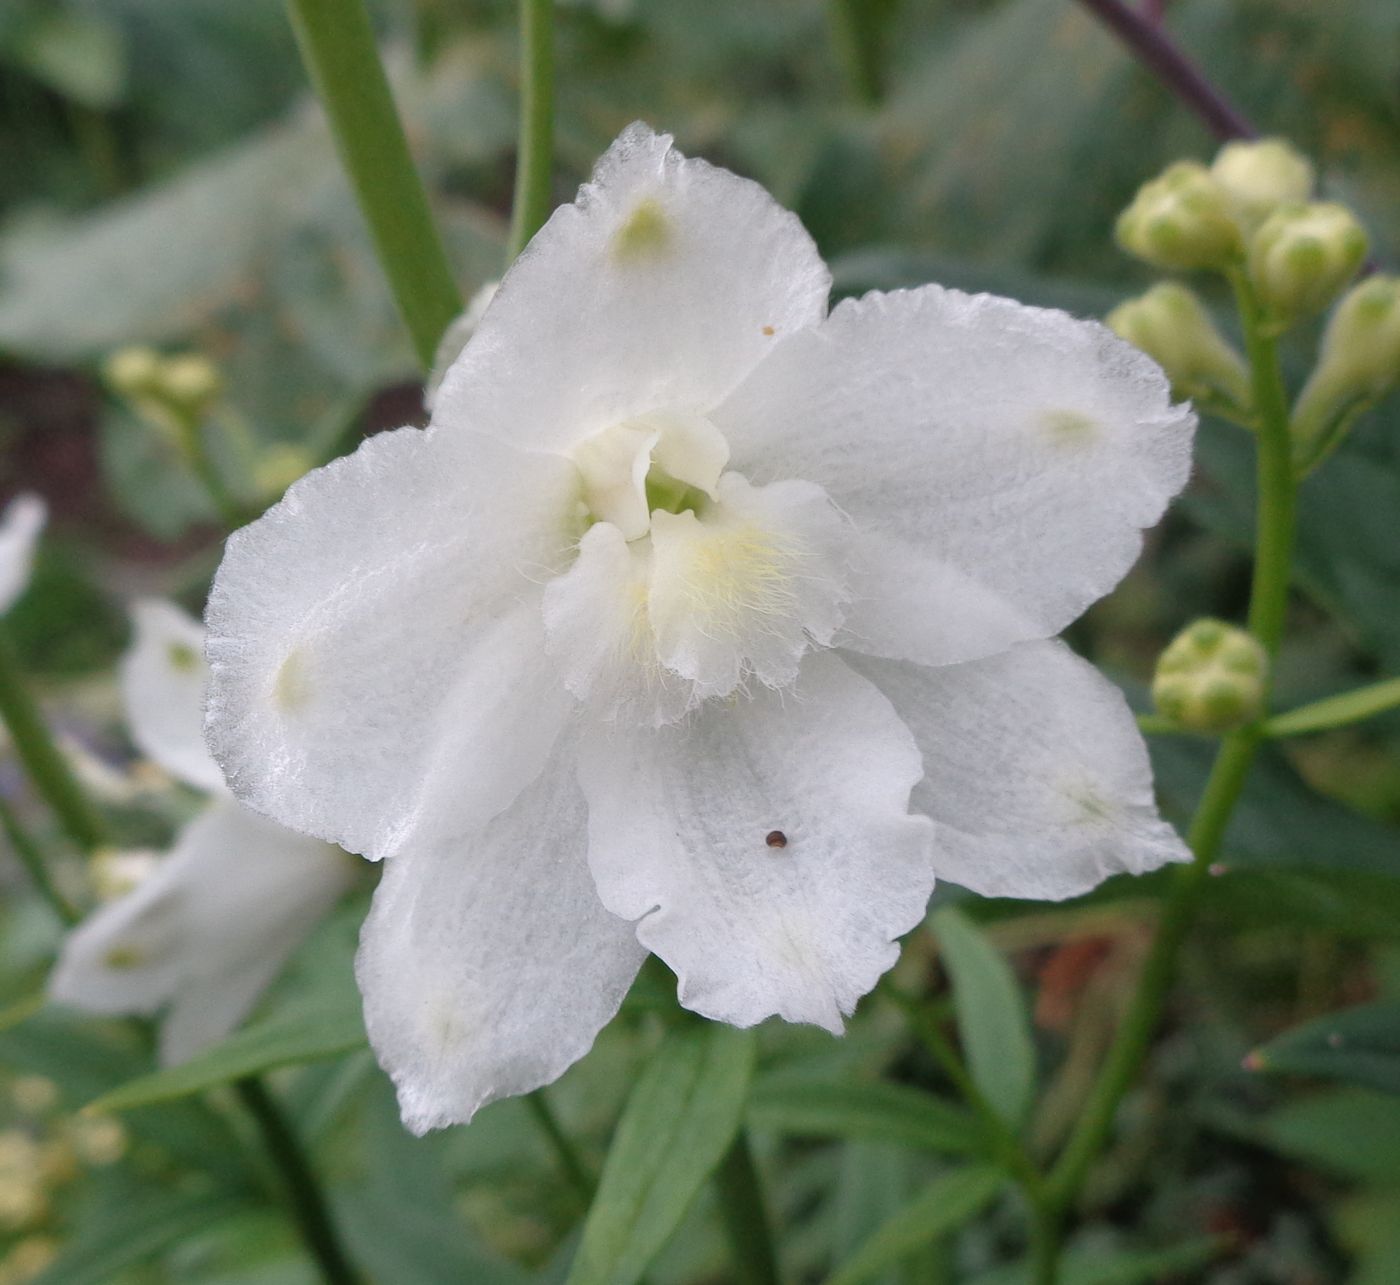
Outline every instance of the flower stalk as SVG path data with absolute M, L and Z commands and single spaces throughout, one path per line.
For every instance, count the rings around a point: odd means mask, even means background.
M 378 55 L 374 35 L 363 0 L 288 0 L 288 7 L 304 63 L 325 110 L 343 164 L 371 232 L 376 251 L 423 368 L 430 367 L 440 337 L 461 308 L 461 300 Z
M 299 1141 L 274 1100 L 257 1077 L 248 1077 L 235 1082 L 238 1097 L 258 1126 L 267 1150 L 282 1177 L 289 1205 L 305 1244 L 313 1256 L 327 1285 L 359 1285 L 360 1277 L 350 1263 L 336 1233 L 325 1199 Z
M 1053 1210 L 1064 1211 L 1076 1200 L 1090 1165 L 1109 1134 L 1119 1103 L 1141 1068 L 1175 974 L 1178 954 L 1191 926 L 1212 864 L 1218 853 L 1265 730 L 1256 722 L 1223 739 L 1187 837 L 1193 861 L 1178 869 L 1133 999 L 1071 1136 L 1048 1177 L 1047 1198 Z M 1291 465 L 1288 407 L 1275 344 L 1248 280 L 1239 271 L 1232 274 L 1243 327 L 1255 404 L 1258 412 L 1256 550 L 1249 614 L 1249 628 L 1271 659 L 1276 655 L 1285 621 L 1294 535 L 1296 483 Z M 1057 1253 L 1042 1280 L 1054 1284 Z
M 552 204 L 554 61 L 553 0 L 520 0 L 520 81 L 521 97 L 517 165 L 506 266 L 515 259 L 549 216 Z
M 63 895 L 49 874 L 43 852 L 24 828 L 7 800 L 0 798 L 0 824 L 11 846 L 39 893 L 64 926 L 72 926 L 79 920 L 79 914 Z
M 53 810 L 64 830 L 79 848 L 89 855 L 104 842 L 105 824 L 84 793 L 28 689 L 19 661 L 7 632 L 0 625 L 0 718 L 8 728 L 17 753 L 35 787 Z
M 1283 738 L 1309 733 L 1330 730 L 1370 718 L 1400 707 L 1400 678 L 1392 678 L 1310 704 L 1269 719 L 1263 726 L 1263 734 L 1270 738 Z

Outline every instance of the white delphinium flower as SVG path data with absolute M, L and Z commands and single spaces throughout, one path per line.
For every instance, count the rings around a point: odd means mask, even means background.
M 8 504 L 0 521 L 0 617 L 8 612 L 27 587 L 32 573 L 35 548 L 48 516 L 44 500 L 33 494 L 26 493 L 17 496 Z
M 176 779 L 211 796 L 207 807 L 181 830 L 171 851 L 145 874 L 133 863 L 122 872 L 140 876 L 134 887 L 97 909 L 66 938 L 48 989 L 54 999 L 96 1013 L 149 1015 L 167 1009 L 160 1031 L 160 1059 L 166 1065 L 181 1062 L 227 1035 L 244 1018 L 290 956 L 348 887 L 355 872 L 350 858 L 339 849 L 276 825 L 231 798 L 202 738 L 202 707 L 207 678 L 201 626 L 172 603 L 152 599 L 134 605 L 135 639 L 121 666 L 121 686 L 128 724 L 135 744 Z
M 387 863 L 357 960 L 369 1034 L 415 1131 L 468 1119 L 481 1104 L 548 1083 L 587 1050 L 651 950 L 677 973 L 682 1004 L 743 1027 L 774 1015 L 835 1030 L 897 956 L 896 939 L 921 921 L 936 874 L 987 894 L 1061 898 L 1186 855 L 1155 809 L 1146 751 L 1120 693 L 1051 637 L 1120 579 L 1188 471 L 1193 420 L 1153 363 L 1094 322 L 933 286 L 844 302 L 827 316 L 830 277 L 806 231 L 758 185 L 677 153 L 668 138 L 634 125 L 610 149 L 575 202 L 558 210 L 512 268 L 438 392 L 431 427 L 384 433 L 294 485 L 282 503 L 230 539 L 210 604 L 210 743 L 238 797 L 279 820 Z

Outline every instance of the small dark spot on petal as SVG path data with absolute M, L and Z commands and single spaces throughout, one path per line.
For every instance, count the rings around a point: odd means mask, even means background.
M 771 336 L 775 334 L 775 328 L 769 324 L 762 327 L 762 333 L 766 336 Z
M 787 836 L 780 830 L 773 830 L 767 834 L 765 841 L 768 847 L 776 849 L 781 849 L 786 847 L 787 843 Z

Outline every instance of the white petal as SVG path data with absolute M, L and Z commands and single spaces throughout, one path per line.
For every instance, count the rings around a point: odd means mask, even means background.
M 933 286 L 842 303 L 822 326 L 787 339 L 711 417 L 732 446 L 732 466 L 756 482 L 796 476 L 821 484 L 872 543 L 857 553 L 875 571 L 850 611 L 849 645 L 877 654 L 938 665 L 992 654 L 1015 642 L 1054 634 L 1115 585 L 1139 554 L 1142 529 L 1155 523 L 1188 475 L 1194 415 L 1170 404 L 1168 383 L 1155 364 L 1098 324 L 988 296 L 970 296 Z
M 47 508 L 43 500 L 35 495 L 26 493 L 15 497 L 6 508 L 0 523 L 0 615 L 4 614 L 24 592 L 31 576 L 35 547 L 47 518 Z
M 545 663 L 538 585 L 563 561 L 575 538 L 578 474 L 563 458 L 526 454 L 470 433 L 444 439 L 408 429 L 373 437 L 354 455 L 307 475 L 263 518 L 231 537 L 210 598 L 208 651 L 213 674 L 208 703 L 209 742 L 237 796 L 286 824 L 375 857 L 392 852 L 426 816 L 460 824 L 501 809 L 538 769 L 567 710 L 567 698 Z M 448 779 L 451 810 L 426 807 L 426 790 Z
M 371 1043 L 397 1086 L 404 1123 L 416 1133 L 469 1120 L 482 1105 L 548 1084 L 589 1050 L 598 1031 L 614 1016 L 645 955 L 628 924 L 604 911 L 592 886 L 585 859 L 586 813 L 567 752 L 561 749 L 541 776 L 504 812 L 468 838 L 406 851 L 388 861 L 363 933 L 357 968 Z
M 898 957 L 895 939 L 921 921 L 933 883 L 927 820 L 906 814 L 910 790 L 923 771 L 912 738 L 883 696 L 831 655 L 816 654 L 806 659 L 797 689 L 704 708 L 691 722 L 653 732 L 596 731 L 581 758 L 580 776 L 589 802 L 589 859 L 604 905 L 637 923 L 637 938 L 679 974 L 681 1003 L 705 1015 L 745 1027 L 772 1015 L 840 1030 L 842 1019 Z M 785 847 L 768 843 L 773 831 L 782 832 Z
M 830 644 L 843 617 L 848 594 L 842 548 L 848 532 L 820 487 L 794 480 L 756 489 L 733 472 L 720 478 L 715 505 L 698 518 L 694 512 L 653 514 L 648 614 L 662 663 L 693 683 L 695 700 L 728 695 L 751 676 L 769 687 L 784 687 L 796 677 L 800 658 L 811 643 Z
M 985 895 L 1056 900 L 1083 894 L 1114 873 L 1144 873 L 1170 861 L 1187 861 L 1190 855 L 1173 829 L 1158 817 L 1146 747 L 1120 691 L 1094 668 L 1058 642 L 1027 643 L 994 658 L 936 668 L 856 656 L 850 661 L 888 696 L 913 731 L 924 756 L 926 779 L 914 792 L 914 805 L 937 822 L 934 859 L 937 875 Z
M 244 1018 L 290 956 L 348 886 L 354 872 L 353 860 L 337 849 L 281 828 L 229 800 L 213 804 L 184 829 L 170 855 L 133 891 L 96 911 L 67 937 L 49 987 L 54 999 L 92 1012 L 148 1015 L 168 1007 L 161 1034 L 161 1061 L 167 1065 L 181 1062 L 224 1037 Z
M 522 445 L 563 450 L 594 433 L 659 408 L 700 413 L 717 403 L 771 348 L 778 337 L 821 320 L 831 279 L 806 231 L 757 184 L 675 152 L 668 137 L 634 124 L 618 138 L 574 203 L 559 208 L 506 275 L 478 329 L 437 392 L 434 423 L 476 429 Z
M 209 675 L 204 656 L 204 631 L 201 625 L 171 601 L 148 599 L 135 602 L 130 610 L 135 636 L 120 665 L 120 679 L 127 724 L 136 747 L 177 779 L 203 791 L 223 791 L 223 774 L 205 746 L 203 730 L 203 703 Z

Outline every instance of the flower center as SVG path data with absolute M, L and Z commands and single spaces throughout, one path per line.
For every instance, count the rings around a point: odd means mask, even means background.
M 652 512 L 701 513 L 716 497 L 716 487 L 730 455 L 727 441 L 707 419 L 685 412 L 661 411 L 615 425 L 584 440 L 571 455 L 582 479 L 584 505 L 591 519 L 615 525 L 629 543 L 649 534 Z

